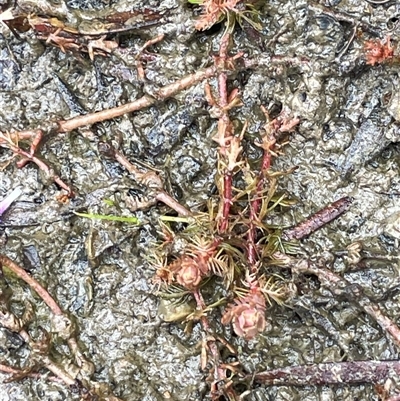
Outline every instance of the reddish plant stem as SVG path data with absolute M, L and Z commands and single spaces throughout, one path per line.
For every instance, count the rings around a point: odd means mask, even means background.
M 227 107 L 228 103 L 227 84 L 227 74 L 224 72 L 220 72 L 218 78 L 219 98 L 219 103 L 221 108 Z
M 70 372 L 69 372 L 61 365 L 52 360 L 50 356 L 46 354 L 42 351 L 36 351 L 38 347 L 34 340 L 31 337 L 26 330 L 23 329 L 19 331 L 19 334 L 28 345 L 29 345 L 33 352 L 32 357 L 33 361 L 37 360 L 37 365 L 42 365 L 56 376 L 66 384 L 70 386 L 78 384 L 73 375 L 72 377 Z
M 69 120 L 62 120 L 56 123 L 57 127 L 54 132 L 61 133 L 68 132 L 81 127 L 117 117 L 148 107 L 158 102 L 166 99 L 174 95 L 187 88 L 215 75 L 219 68 L 215 65 L 208 68 L 200 70 L 161 88 L 158 92 L 156 98 L 146 95 L 128 104 L 94 113 L 76 117 Z M 28 160 L 33 162 L 48 175 L 51 179 L 68 192 L 68 196 L 73 196 L 74 194 L 71 188 L 66 184 L 62 180 L 59 176 L 55 175 L 45 162 L 36 157 L 33 152 L 29 153 L 24 151 L 17 146 L 13 145 L 4 135 L 0 139 L 0 143 L 6 143 L 9 148 L 16 154 L 22 155 L 24 159 L 20 165 L 21 167 Z M 26 130 L 12 134 L 17 139 L 33 138 L 39 131 Z M 166 198 L 162 194 L 161 198 Z M 171 205 L 176 205 L 171 201 Z M 32 146 L 36 144 L 33 141 Z
M 197 290 L 193 291 L 193 295 L 195 299 L 197 306 L 198 310 L 204 310 L 206 307 L 204 300 L 201 293 L 199 289 L 195 289 Z M 204 316 L 202 316 L 201 319 L 202 325 L 205 330 L 205 331 L 209 331 L 210 327 L 207 318 Z
M 60 366 L 51 360 L 50 357 L 46 356 L 41 356 L 40 362 L 43 363 L 46 368 L 51 372 L 62 380 L 66 384 L 70 386 L 76 384 L 76 380 L 66 371 Z
M 260 220 L 259 214 L 262 202 L 262 194 L 267 181 L 266 174 L 271 166 L 271 160 L 272 150 L 274 147 L 276 140 L 276 130 L 279 125 L 277 120 L 270 122 L 270 118 L 268 110 L 264 106 L 260 106 L 266 118 L 266 123 L 264 127 L 264 133 L 261 137 L 261 143 L 260 145 L 263 149 L 263 156 L 260 168 L 260 171 L 256 187 L 255 198 L 250 203 L 250 222 L 248 234 L 248 246 L 247 250 L 250 267 L 252 274 L 256 273 L 258 269 L 256 263 L 258 259 L 257 254 L 257 250 L 255 242 L 256 241 L 257 227 L 253 222 Z
M 136 60 L 136 66 L 138 77 L 140 80 L 144 81 L 145 79 L 145 72 L 142 64 L 141 59 L 142 54 L 146 48 L 163 40 L 165 36 L 165 34 L 161 34 L 156 37 L 147 41 L 139 50 L 138 53 L 135 58 Z
M 269 149 L 264 149 L 263 157 L 261 165 L 261 170 L 259 176 L 259 180 L 257 184 L 256 189 L 255 199 L 250 202 L 250 219 L 249 228 L 247 236 L 248 243 L 247 252 L 247 257 L 251 270 L 251 274 L 257 273 L 257 268 L 256 263 L 258 259 L 257 254 L 257 247 L 255 242 L 256 240 L 257 226 L 253 223 L 259 219 L 258 215 L 260 211 L 261 203 L 261 195 L 266 182 L 265 173 L 271 166 L 271 154 Z
M 219 232 L 222 233 L 226 232 L 228 228 L 230 208 L 232 204 L 232 174 L 226 173 L 223 178 L 223 195 L 222 199 L 223 205 L 222 214 L 222 218 L 219 225 Z
M 259 204 L 252 201 L 250 204 L 250 219 L 248 231 L 247 236 L 247 258 L 250 268 L 250 273 L 253 274 L 257 272 L 256 261 L 257 263 L 257 257 L 256 236 L 256 227 L 254 221 L 258 218 Z
M 29 285 L 42 299 L 55 315 L 65 315 L 61 309 L 57 303 L 47 291 L 33 278 L 23 269 L 5 255 L 0 255 L 0 266 L 5 266 L 11 270 L 15 274 Z
M 217 66 L 213 66 L 198 71 L 161 88 L 158 92 L 156 98 L 146 95 L 128 104 L 94 113 L 76 117 L 69 120 L 62 120 L 56 123 L 57 127 L 54 132 L 61 133 L 68 132 L 81 127 L 124 115 L 124 114 L 139 110 L 152 105 L 159 101 L 164 100 L 174 95 L 187 88 L 215 75 L 217 71 Z M 5 144 L 16 154 L 20 155 L 24 157 L 19 166 L 22 167 L 26 161 L 32 161 L 63 189 L 67 191 L 68 195 L 72 197 L 74 194 L 71 188 L 57 175 L 55 175 L 51 168 L 43 161 L 36 157 L 33 152 L 27 152 L 23 150 L 11 143 L 11 137 L 17 140 L 35 137 L 40 130 L 35 131 L 29 130 L 12 133 L 9 141 L 4 135 L 0 140 L 0 144 Z M 35 145 L 34 139 L 32 145 Z
M 218 399 L 219 391 L 215 384 L 221 383 L 226 377 L 226 370 L 220 366 L 222 365 L 219 351 L 214 337 L 209 337 L 206 341 L 206 345 L 209 350 L 209 354 L 212 360 L 213 376 L 213 382 L 211 386 L 211 395 L 212 399 Z M 193 295 L 196 301 L 197 307 L 200 311 L 204 310 L 206 307 L 203 297 L 199 289 L 193 291 Z M 210 326 L 207 317 L 203 315 L 200 319 L 203 328 L 206 333 L 211 334 Z M 202 361 L 202 368 L 205 369 L 206 367 L 206 361 Z
M 17 133 L 11 133 L 10 136 L 10 140 L 14 141 L 13 142 L 21 140 L 34 138 L 41 134 L 41 130 L 32 131 L 28 130 Z M 2 138 L 0 138 L 0 143 L 8 143 Z
M 60 383 L 64 382 L 63 380 L 56 376 L 49 376 L 44 373 L 26 372 L 23 370 L 12 367 L 2 364 L 0 364 L 0 372 L 5 374 L 9 374 L 12 375 L 7 381 L 11 381 L 15 382 L 16 381 L 21 380 L 27 377 L 39 380 L 42 379 L 47 379 L 54 382 L 58 382 Z
M 34 151 L 38 145 L 41 138 L 41 136 L 34 135 L 32 143 L 30 152 L 24 150 L 15 145 L 10 141 L 6 142 L 5 146 L 11 150 L 14 154 L 22 156 L 22 160 L 21 160 L 16 164 L 19 168 L 23 167 L 26 163 L 31 162 L 35 163 L 39 169 L 43 171 L 46 175 L 49 178 L 57 184 L 66 191 L 69 197 L 73 197 L 74 193 L 71 187 L 66 184 L 59 176 L 55 174 L 53 169 L 46 164 L 45 162 L 34 155 Z
M 168 206 L 172 209 L 176 211 L 180 216 L 190 216 L 193 214 L 177 201 L 173 198 L 166 192 L 165 191 L 160 189 L 155 195 L 155 199 L 160 202 L 161 202 Z
M 212 66 L 205 69 L 198 70 L 197 72 L 180 79 L 173 83 L 161 88 L 158 92 L 157 99 L 146 95 L 130 103 L 118 107 L 76 117 L 69 120 L 62 120 L 56 123 L 57 127 L 54 132 L 61 133 L 69 132 L 74 129 L 89 125 L 109 119 L 118 117 L 124 114 L 139 110 L 152 105 L 175 95 L 181 91 L 190 87 L 206 79 L 214 76 L 218 71 L 219 66 Z M 241 65 L 234 67 L 238 70 L 249 69 L 254 69 L 260 67 L 267 68 L 276 65 L 285 64 L 300 65 L 306 64 L 310 61 L 291 57 L 275 56 L 273 57 L 259 57 L 256 59 L 244 59 Z M 37 131 L 27 130 L 15 132 L 9 135 L 13 141 L 25 139 L 29 139 L 36 135 Z M 242 56 L 242 54 L 238 54 L 230 58 L 230 63 L 229 68 L 233 69 L 232 62 Z M 0 143 L 8 142 L 0 137 Z
M 18 369 L 2 364 L 0 364 L 0 370 L 2 373 L 6 373 L 16 375 L 23 376 L 24 374 L 23 370 Z
M 51 179 L 63 189 L 66 191 L 69 197 L 74 197 L 74 193 L 71 187 L 67 184 L 56 174 L 55 174 L 53 169 L 48 166 L 45 162 L 34 155 L 30 155 L 29 153 L 22 150 L 18 148 L 17 152 L 13 149 L 14 152 L 23 156 L 26 158 L 21 164 L 18 164 L 18 167 L 23 167 L 26 160 L 35 163 L 38 167 L 41 170 Z
M 227 75 L 224 71 L 228 57 L 228 50 L 230 35 L 226 34 L 222 39 L 220 45 L 219 57 L 216 63 L 220 71 L 218 75 L 219 102 L 220 107 L 223 108 L 228 105 L 227 79 Z
M 215 368 L 217 371 L 217 365 L 218 367 L 220 357 L 218 349 L 215 340 L 213 339 L 208 342 L 209 344 L 210 352 L 215 364 Z M 206 307 L 203 297 L 199 289 L 193 291 L 193 295 L 196 301 L 197 307 L 200 311 L 204 310 Z M 202 317 L 201 315 L 201 320 L 202 326 L 206 333 L 210 333 L 210 326 L 207 317 L 203 315 Z
M 232 125 L 228 113 L 228 101 L 227 78 L 227 74 L 222 70 L 226 68 L 228 57 L 228 50 L 230 35 L 228 33 L 221 39 L 219 55 L 215 62 L 220 71 L 218 75 L 218 106 L 220 110 L 220 114 L 218 126 L 219 130 L 218 135 L 220 139 L 219 156 L 222 161 L 225 158 L 229 144 L 229 138 L 232 133 Z M 221 196 L 222 200 L 222 212 L 218 227 L 219 232 L 223 233 L 227 231 L 229 224 L 229 215 L 232 202 L 232 172 L 224 168 L 222 180 L 223 186 Z
M 71 322 L 48 292 L 34 279 L 13 261 L 4 255 L 0 255 L 0 267 L 5 266 L 26 283 L 38 294 L 51 310 L 55 316 L 53 320 L 54 327 L 62 338 L 66 339 L 72 355 L 74 356 L 79 367 L 91 368 L 92 364 L 88 362 L 79 349 L 76 339 L 71 336 L 73 329 Z M 21 320 L 12 315 L 12 312 L 1 313 L 2 319 L 0 323 L 11 331 L 18 333 L 23 340 L 29 345 L 33 352 L 31 357 L 34 366 L 44 367 L 58 377 L 50 377 L 50 381 L 58 378 L 66 384 L 70 386 L 77 384 L 75 377 L 60 364 L 52 360 L 51 356 L 48 355 L 40 342 L 35 342 L 27 331 L 21 327 Z M 0 365 L 0 371 L 18 376 L 40 378 L 42 375 L 22 371 L 2 365 Z M 83 385 L 87 390 L 96 393 L 98 384 L 89 380 Z M 98 399 L 107 400 L 120 401 L 120 399 L 112 395 L 103 397 Z M 83 372 L 84 378 L 88 371 Z
M 56 317 L 57 324 L 55 325 L 62 327 L 67 326 L 72 327 L 70 319 L 64 313 L 53 298 L 44 287 L 33 278 L 22 268 L 6 256 L 0 254 L 0 267 L 4 266 L 11 270 L 16 275 L 25 282 L 35 291 L 51 310 Z M 69 347 L 77 362 L 80 367 L 83 363 L 90 364 L 80 351 L 75 338 L 74 339 L 71 335 L 67 340 Z M 73 334 L 67 328 L 64 334 L 68 333 L 68 335 Z M 30 337 L 26 332 L 26 342 Z
M 53 373 L 65 383 L 68 385 L 72 385 L 76 384 L 75 379 L 60 366 L 53 362 L 47 354 L 49 345 L 44 346 L 41 342 L 38 343 L 34 341 L 25 329 L 19 329 L 20 321 L 11 313 L 8 310 L 6 313 L 2 313 L 2 325 L 11 331 L 18 334 L 32 350 L 31 357 L 31 366 L 43 366 Z M 22 378 L 30 373 L 21 371 L 2 365 L 2 369 L 0 371 L 4 371 L 16 375 L 22 375 Z
M 271 166 L 271 153 L 272 152 L 265 150 L 263 156 L 263 158 L 261 168 L 261 173 L 260 175 L 263 180 L 264 178 L 264 174 L 263 176 L 264 171 L 267 171 Z M 260 186 L 261 188 L 262 186 L 262 182 Z
M 267 386 L 278 385 L 304 386 L 315 385 L 338 385 L 349 384 L 372 383 L 379 383 L 383 384 L 386 380 L 391 378 L 400 374 L 400 361 L 365 361 L 337 362 L 295 366 L 275 369 L 250 375 L 247 378 Z
M 132 176 L 134 180 L 144 185 L 148 188 L 153 190 L 155 200 L 162 202 L 182 216 L 191 216 L 191 212 L 169 195 L 163 188 L 163 184 L 161 178 L 157 173 L 148 170 L 144 171 L 138 168 L 130 162 L 127 158 L 108 143 L 102 143 L 98 146 L 101 152 L 114 159 L 127 169 Z

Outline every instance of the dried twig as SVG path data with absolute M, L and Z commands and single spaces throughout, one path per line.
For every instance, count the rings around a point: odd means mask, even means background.
M 160 89 L 154 98 L 146 95 L 132 102 L 125 105 L 90 114 L 83 115 L 67 120 L 62 120 L 56 123 L 49 129 L 57 133 L 65 133 L 81 127 L 124 115 L 124 114 L 139 110 L 152 105 L 159 101 L 164 100 L 178 93 L 182 90 L 213 76 L 218 70 L 218 66 L 213 66 L 206 69 L 200 70 Z M 50 178 L 62 188 L 67 191 L 69 197 L 74 195 L 71 188 L 42 160 L 37 157 L 34 153 L 43 135 L 42 130 L 13 132 L 9 137 L 1 133 L 0 145 L 6 146 L 16 154 L 24 157 L 19 164 L 20 168 L 28 161 L 34 162 Z M 20 140 L 27 138 L 33 139 L 30 152 L 25 151 L 15 144 Z M 160 194 L 160 201 L 168 200 L 167 194 Z
M 322 209 L 294 227 L 283 231 L 282 236 L 283 240 L 301 239 L 307 236 L 313 232 L 317 230 L 336 218 L 348 210 L 353 200 L 351 197 L 343 197 Z
M 81 127 L 121 116 L 125 114 L 140 110 L 147 107 L 151 106 L 159 101 L 163 101 L 185 89 L 215 75 L 217 71 L 217 66 L 212 66 L 208 68 L 199 70 L 195 73 L 189 75 L 159 89 L 155 97 L 145 95 L 138 99 L 130 103 L 117 107 L 98 112 L 76 117 L 69 120 L 59 121 L 57 131 L 59 133 L 65 133 Z
M 361 306 L 363 310 L 375 320 L 396 345 L 396 346 L 400 348 L 400 329 L 396 324 L 396 323 L 383 313 L 378 305 L 374 303 L 364 294 L 362 289 L 359 285 L 353 284 L 326 268 L 318 266 L 306 260 L 302 260 L 292 267 L 292 271 L 295 273 L 309 273 L 316 275 L 323 285 L 327 287 L 334 295 L 345 297 L 350 301 Z
M 162 202 L 182 216 L 190 216 L 191 212 L 169 195 L 163 188 L 162 180 L 158 174 L 150 170 L 143 171 L 131 163 L 129 161 L 122 153 L 113 148 L 111 144 L 107 143 L 101 143 L 99 146 L 101 152 L 109 157 L 113 158 L 126 168 L 132 176 L 135 181 L 144 185 L 152 191 L 153 200 L 148 203 L 148 207 L 158 201 Z
M 135 62 L 138 75 L 138 78 L 142 80 L 143 82 L 145 79 L 145 74 L 143 66 L 141 61 L 141 57 L 144 50 L 153 45 L 163 40 L 165 36 L 164 34 L 161 34 L 156 37 L 147 41 L 146 42 L 139 50 L 138 53 L 135 58 Z
M 50 355 L 51 341 L 51 337 L 43 331 L 44 336 L 35 341 L 24 327 L 27 323 L 25 318 L 19 318 L 9 311 L 6 301 L 1 303 L 0 318 L 0 324 L 4 327 L 13 332 L 18 334 L 32 350 L 30 357 L 31 366 L 36 369 L 44 367 L 51 372 L 63 382 L 69 386 L 76 386 L 81 389 L 84 393 L 93 397 L 84 399 L 97 399 L 107 401 L 117 401 L 120 399 L 111 394 L 104 394 L 104 390 L 109 391 L 105 386 L 101 387 L 98 383 L 91 380 L 90 377 L 94 370 L 93 366 L 84 356 L 80 350 L 76 339 L 74 336 L 74 326 L 69 318 L 61 309 L 56 302 L 46 290 L 34 279 L 13 261 L 4 255 L 0 255 L 0 266 L 5 266 L 30 286 L 42 299 L 48 306 L 55 315 L 52 319 L 52 324 L 54 332 L 61 338 L 67 341 L 71 354 L 75 360 L 69 362 L 70 367 L 76 367 L 68 370 L 62 365 L 54 361 Z M 4 365 L 0 365 L 0 372 L 8 373 L 16 378 L 29 377 L 38 378 L 42 376 L 31 372 L 32 368 L 25 370 L 18 369 Z M 54 381 L 54 376 L 49 378 Z M 74 370 L 76 373 L 69 373 Z M 29 320 L 29 312 L 27 315 Z
M 69 347 L 77 362 L 78 366 L 82 366 L 85 365 L 90 370 L 91 363 L 86 359 L 80 351 L 74 336 L 75 332 L 75 326 L 66 314 L 61 309 L 55 300 L 41 284 L 32 277 L 22 268 L 6 256 L 0 254 L 0 266 L 5 266 L 21 279 L 27 283 L 42 299 L 51 310 L 55 316 L 53 320 L 54 328 L 61 337 L 67 340 Z
M 400 376 L 400 361 L 365 361 L 337 362 L 295 366 L 275 369 L 268 371 L 248 375 L 246 379 L 253 379 L 257 382 L 266 386 L 279 385 L 304 386 L 315 385 L 341 385 L 345 384 L 378 383 L 383 384 L 386 380 L 391 378 L 395 375 Z

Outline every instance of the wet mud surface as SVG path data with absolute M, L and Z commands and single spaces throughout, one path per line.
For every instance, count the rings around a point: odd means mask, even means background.
M 80 342 L 95 367 L 95 380 L 108 383 L 118 397 L 125 401 L 194 400 L 208 399 L 199 363 L 201 328 L 195 323 L 191 334 L 184 333 L 185 324 L 165 322 L 160 316 L 159 303 L 152 280 L 154 269 L 148 261 L 149 250 L 157 237 L 157 217 L 169 211 L 161 203 L 147 210 L 133 212 L 145 224 L 139 225 L 79 218 L 72 211 L 129 216 L 132 197 L 146 196 L 146 189 L 135 182 L 124 168 L 98 151 L 99 142 L 106 140 L 119 147 L 130 161 L 159 170 L 169 193 L 190 209 L 215 195 L 216 146 L 212 139 L 217 127 L 204 96 L 204 83 L 199 84 L 149 108 L 82 129 L 47 138 L 39 153 L 76 192 L 77 196 L 65 205 L 56 199 L 61 190 L 32 164 L 18 170 L 8 149 L 0 149 L 0 197 L 21 185 L 24 193 L 1 218 L 1 252 L 23 265 L 57 300 L 62 308 L 76 318 Z M 400 108 L 398 63 L 366 64 L 364 44 L 369 40 L 382 40 L 389 34 L 395 49 L 400 39 L 400 7 L 396 0 L 377 5 L 358 0 L 320 2 L 272 0 L 261 6 L 262 31 L 257 32 L 247 26 L 235 30 L 230 51 L 252 59 L 273 57 L 269 65 L 230 74 L 230 86 L 239 88 L 243 105 L 232 112 L 233 119 L 249 121 L 245 149 L 250 159 L 262 156 L 254 141 L 264 123 L 260 105 L 276 111 L 287 110 L 300 118 L 299 126 L 274 164 L 278 170 L 299 166 L 295 172 L 282 178 L 279 189 L 298 201 L 296 205 L 273 217 L 269 223 L 290 226 L 345 195 L 355 198 L 348 212 L 300 243 L 304 258 L 327 258 L 330 267 L 353 284 L 358 284 L 396 321 L 400 299 L 398 288 L 398 242 L 400 238 Z M 96 54 L 93 62 L 84 54 L 72 54 L 38 40 L 31 30 L 16 37 L 5 27 L 0 27 L 0 132 L 40 127 L 49 122 L 122 105 L 212 63 L 224 30 L 219 25 L 206 32 L 195 32 L 193 24 L 199 9 L 180 0 L 146 2 L 146 7 L 163 14 L 161 22 L 119 36 L 120 48 L 105 57 Z M 268 311 L 269 330 L 250 342 L 227 336 L 240 352 L 238 358 L 248 372 L 301 364 L 349 360 L 398 359 L 398 350 L 373 320 L 347 300 L 334 300 L 314 277 L 305 277 L 287 306 L 273 305 Z M 142 8 L 135 1 L 62 1 L 19 1 L 19 6 L 33 13 L 57 16 L 75 26 L 113 12 Z M 372 385 L 332 387 L 255 387 L 245 400 L 379 400 Z M 43 379 L 1 384 L 0 400 L 79 400 L 79 396 L 62 384 Z M 18 338 L 4 329 L 0 331 L 0 352 L 3 362 L 20 366 L 26 362 L 29 354 Z M 341 251 L 354 241 L 362 241 L 370 254 L 380 256 L 371 260 L 361 269 L 353 269 Z M 22 284 L 14 284 L 14 298 L 20 302 L 27 299 L 34 304 L 38 325 L 48 328 L 48 309 Z M 146 50 L 145 81 L 139 80 L 134 58 L 146 41 L 164 32 L 166 38 Z

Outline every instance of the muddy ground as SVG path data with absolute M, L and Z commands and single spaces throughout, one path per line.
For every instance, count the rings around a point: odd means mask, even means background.
M 157 237 L 157 217 L 169 211 L 162 204 L 134 214 L 147 223 L 140 226 L 84 219 L 73 215 L 72 210 L 106 214 L 131 215 L 129 199 L 145 192 L 116 161 L 106 159 L 98 150 L 99 140 L 113 140 L 133 163 L 141 163 L 160 171 L 169 192 L 189 209 L 215 195 L 214 179 L 217 147 L 211 139 L 217 129 L 204 96 L 203 82 L 168 100 L 144 110 L 66 134 L 49 137 L 39 153 L 78 194 L 66 205 L 56 200 L 62 191 L 32 164 L 18 170 L 9 150 L 1 149 L 0 197 L 22 184 L 23 194 L 2 220 L 2 252 L 27 268 L 77 321 L 79 339 L 95 368 L 94 379 L 108 383 L 121 400 L 206 400 L 207 391 L 199 365 L 200 326 L 195 325 L 190 335 L 184 333 L 184 324 L 166 323 L 160 318 L 152 278 L 154 270 L 147 260 L 152 241 Z M 399 41 L 400 4 L 392 0 L 379 5 L 363 0 L 308 1 L 272 0 L 260 5 L 262 31 L 257 32 L 246 25 L 235 28 L 230 53 L 243 51 L 247 58 L 275 57 L 271 64 L 230 75 L 230 86 L 240 89 L 243 106 L 232 111 L 234 119 L 249 121 L 246 150 L 251 157 L 260 157 L 259 149 L 252 144 L 264 123 L 260 105 L 276 111 L 283 109 L 300 118 L 300 124 L 274 165 L 279 169 L 299 168 L 280 182 L 280 189 L 298 201 L 297 205 L 274 218 L 274 224 L 291 225 L 345 195 L 355 198 L 349 212 L 300 243 L 304 257 L 326 257 L 332 261 L 332 268 L 353 283 L 360 284 L 371 298 L 378 299 L 383 310 L 396 321 L 400 301 L 398 262 L 385 260 L 386 255 L 397 257 L 400 232 L 399 126 L 400 110 L 398 62 L 366 65 L 364 42 L 390 36 L 395 48 Z M 121 47 L 108 56 L 95 55 L 93 63 L 85 54 L 71 54 L 37 39 L 31 29 L 17 37 L 4 26 L 0 27 L 0 131 L 35 128 L 45 123 L 124 104 L 212 63 L 224 31 L 221 24 L 206 32 L 195 32 L 193 25 L 198 9 L 182 0 L 152 1 L 23 1 L 17 2 L 19 7 L 32 13 L 55 16 L 75 26 L 112 12 L 146 8 L 166 13 L 159 24 L 118 36 Z M 311 278 L 288 306 L 273 306 L 267 311 L 271 329 L 249 342 L 233 339 L 243 366 L 250 372 L 291 365 L 348 360 L 398 359 L 398 351 L 376 323 L 348 301 L 333 300 Z M 275 387 L 254 389 L 245 400 L 379 400 L 372 385 L 331 387 Z M 76 400 L 80 398 L 64 385 L 43 379 L 1 384 L 0 401 L 37 400 Z M 4 329 L 0 331 L 0 353 L 5 364 L 19 366 L 26 364 L 30 354 L 19 338 Z M 345 259 L 332 255 L 357 240 L 384 260 L 370 261 L 364 269 L 349 271 Z M 34 304 L 38 326 L 48 327 L 48 309 L 17 280 L 11 282 L 15 301 L 28 299 Z M 166 39 L 149 48 L 145 82 L 138 80 L 134 57 L 146 41 L 164 32 Z M 315 316 L 325 316 L 337 331 L 329 333 Z

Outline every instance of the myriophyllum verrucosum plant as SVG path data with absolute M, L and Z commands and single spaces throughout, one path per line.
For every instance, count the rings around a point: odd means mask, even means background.
M 277 178 L 288 173 L 271 170 L 271 157 L 276 156 L 275 149 L 276 138 L 283 132 L 291 131 L 298 123 L 298 119 L 284 119 L 280 116 L 266 125 L 262 135 L 264 156 L 261 162 L 260 171 L 252 172 L 243 152 L 247 124 L 245 123 L 240 135 L 232 135 L 228 138 L 229 146 L 218 147 L 221 158 L 216 179 L 220 196 L 207 204 L 207 212 L 198 212 L 188 218 L 186 227 L 175 232 L 172 227 L 162 223 L 162 242 L 156 249 L 153 266 L 157 267 L 155 281 L 168 292 L 168 299 L 176 293 L 177 302 L 186 302 L 188 294 L 192 294 L 197 303 L 197 311 L 193 310 L 192 318 L 204 317 L 205 313 L 211 318 L 211 309 L 226 303 L 220 322 L 225 325 L 231 324 L 235 334 L 249 340 L 265 330 L 267 325 L 266 312 L 267 306 L 271 299 L 280 303 L 286 292 L 286 287 L 265 269 L 268 259 L 272 260 L 277 252 L 285 252 L 285 243 L 280 239 L 279 230 L 269 229 L 263 222 L 269 213 L 278 205 L 285 206 L 285 196 L 275 194 L 277 187 Z M 232 192 L 224 190 L 226 176 L 232 180 L 230 187 Z M 221 230 L 221 219 L 224 224 Z M 183 221 L 181 216 L 177 221 Z

